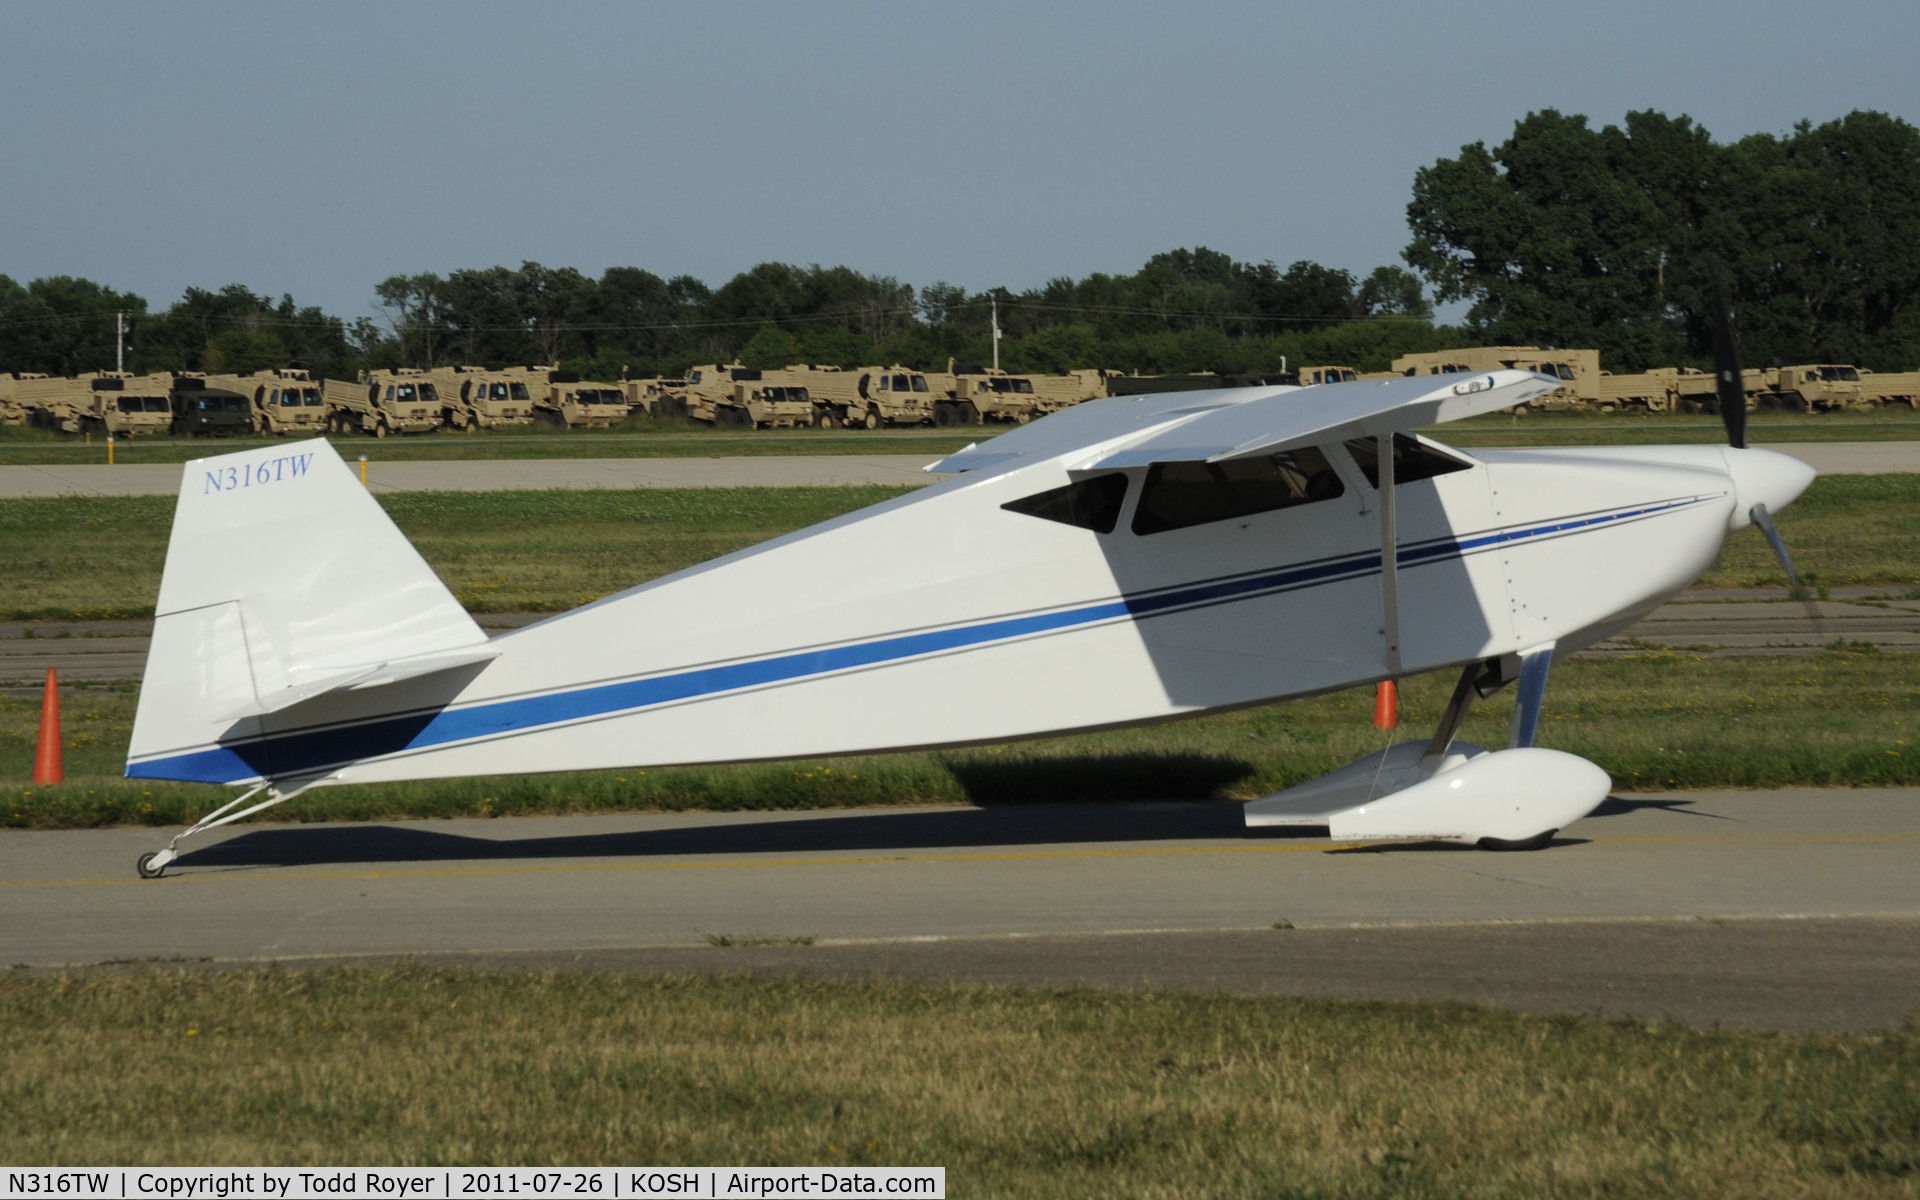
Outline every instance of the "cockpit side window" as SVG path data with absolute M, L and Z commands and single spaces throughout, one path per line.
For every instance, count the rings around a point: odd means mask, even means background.
M 1194 461 L 1156 463 L 1149 467 L 1131 525 L 1134 534 L 1149 535 L 1338 498 L 1345 488 L 1322 452 L 1313 447 L 1294 451 L 1209 463 Z
M 1105 534 L 1114 531 L 1127 491 L 1127 476 L 1119 473 L 1095 476 L 1003 504 L 1002 508 L 1008 511 L 1074 526 Z
M 1427 447 L 1407 435 L 1397 433 L 1393 439 L 1395 486 L 1471 468 L 1472 464 Z M 1346 447 L 1364 476 L 1376 489 L 1379 485 L 1376 441 L 1370 437 L 1348 440 Z

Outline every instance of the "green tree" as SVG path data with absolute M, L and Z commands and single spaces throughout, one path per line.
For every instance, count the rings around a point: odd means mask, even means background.
M 0 369 L 67 376 L 116 366 L 116 312 L 125 312 L 131 325 L 145 317 L 146 301 L 136 295 L 120 293 L 90 280 L 63 275 L 36 279 L 24 287 L 0 274 Z
M 800 358 L 801 348 L 797 338 L 770 323 L 762 326 L 743 346 L 738 360 L 750 368 L 777 369 L 796 362 Z

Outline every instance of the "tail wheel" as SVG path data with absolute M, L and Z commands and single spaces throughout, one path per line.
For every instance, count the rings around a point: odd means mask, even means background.
M 881 416 L 876 406 L 870 406 L 865 415 L 863 424 L 866 430 L 878 430 L 883 424 Z

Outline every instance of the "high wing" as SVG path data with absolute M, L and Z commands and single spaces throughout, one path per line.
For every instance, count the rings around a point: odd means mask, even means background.
M 1173 393 L 1087 402 L 948 457 L 926 468 L 934 473 L 1005 469 L 1021 461 L 1069 454 L 1081 447 L 1096 455 L 1075 469 L 1109 469 L 1172 461 L 1217 461 L 1360 437 L 1394 433 L 1507 408 L 1553 391 L 1560 381 L 1528 371 L 1502 370 L 1466 376 L 1415 376 L 1375 382 Z

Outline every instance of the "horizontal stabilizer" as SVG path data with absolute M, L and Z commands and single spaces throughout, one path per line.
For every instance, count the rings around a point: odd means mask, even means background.
M 489 647 L 476 650 L 379 663 L 287 688 L 243 707 L 228 715 L 231 720 L 281 711 L 313 698 L 339 691 L 358 690 L 396 683 L 486 662 L 498 657 L 500 652 Z

